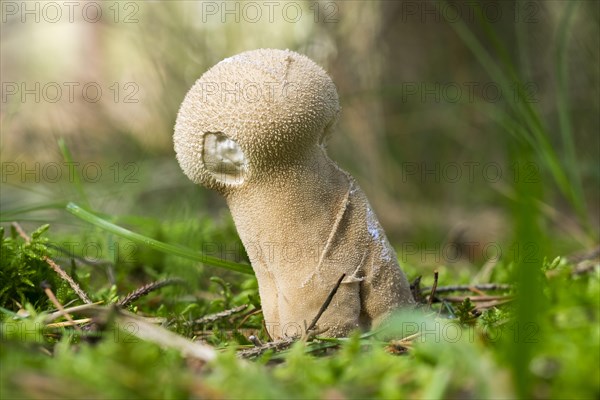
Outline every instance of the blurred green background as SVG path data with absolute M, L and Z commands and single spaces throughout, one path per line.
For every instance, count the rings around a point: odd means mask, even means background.
M 541 184 L 535 203 L 545 230 L 560 238 L 551 254 L 591 246 L 597 239 L 599 211 L 599 6 L 595 1 L 570 2 L 544 1 L 455 2 L 377 1 L 290 1 L 286 2 L 134 1 L 82 3 L 2 1 L 2 144 L 2 183 L 1 206 L 7 221 L 30 206 L 61 204 L 67 201 L 85 202 L 72 181 L 79 172 L 91 209 L 111 214 L 180 219 L 200 217 L 229 218 L 222 198 L 188 181 L 176 164 L 172 143 L 173 127 L 179 105 L 194 81 L 219 60 L 245 50 L 260 48 L 288 48 L 310 56 L 330 73 L 337 86 L 343 108 L 339 126 L 328 147 L 331 157 L 353 174 L 368 195 L 393 245 L 417 264 L 432 265 L 461 261 L 480 265 L 490 256 L 482 247 L 514 238 L 513 204 L 520 201 L 518 184 L 527 180 Z M 54 227 L 70 223 L 61 210 L 26 214 L 26 219 L 52 221 Z M 67 165 L 56 142 L 63 137 L 77 164 Z

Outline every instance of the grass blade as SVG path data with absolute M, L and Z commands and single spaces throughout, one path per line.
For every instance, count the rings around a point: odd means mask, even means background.
M 73 180 L 74 185 L 78 193 L 80 199 L 86 207 L 90 207 L 89 200 L 85 192 L 82 184 L 79 175 L 78 169 L 74 169 Z M 59 138 L 58 141 L 58 145 L 63 157 L 65 163 L 70 166 L 77 165 L 74 161 L 70 151 L 63 138 Z
M 571 117 L 568 105 L 568 69 L 566 51 L 568 39 L 568 34 L 578 2 L 573 1 L 568 3 L 561 19 L 558 31 L 557 56 L 556 66 L 557 70 L 557 105 L 561 137 L 565 151 L 565 162 L 568 175 L 571 182 L 572 197 L 575 204 L 576 211 L 582 221 L 588 221 L 586 208 L 580 175 L 577 172 L 577 159 L 573 135 Z M 589 229 L 589 224 L 585 227 Z
M 66 207 L 67 211 L 78 218 L 104 230 L 142 245 L 146 245 L 153 249 L 169 254 L 175 255 L 208 265 L 247 274 L 253 274 L 252 267 L 246 264 L 237 263 L 210 256 L 184 247 L 168 244 L 129 230 L 120 226 L 116 225 L 85 210 L 74 203 L 70 202 Z
M 52 203 L 45 203 L 25 206 L 23 207 L 6 210 L 0 210 L 0 222 L 4 222 L 13 221 L 15 217 L 24 214 L 26 214 L 38 211 L 47 210 L 64 209 L 66 202 L 56 202 Z
M 575 165 L 564 165 L 549 139 L 550 135 L 540 116 L 539 112 L 528 99 L 523 82 L 516 71 L 505 47 L 498 38 L 493 28 L 490 24 L 482 15 L 480 3 L 474 3 L 476 16 L 497 54 L 501 67 L 497 64 L 491 53 L 487 51 L 481 42 L 462 20 L 455 21 L 450 25 L 475 56 L 484 69 L 498 84 L 504 93 L 516 93 L 518 101 L 508 101 L 507 106 L 514 114 L 516 120 L 522 124 L 523 128 L 512 131 L 534 145 L 533 149 L 549 170 L 558 189 L 570 203 L 584 227 L 588 227 L 582 192 L 573 188 L 572 179 L 569 175 L 576 174 Z M 572 140 L 572 135 L 568 133 L 563 133 L 569 137 L 565 140 Z M 568 14 L 563 21 L 566 30 Z M 447 4 L 445 0 L 441 0 L 439 4 Z M 572 172 L 568 175 L 566 171 Z

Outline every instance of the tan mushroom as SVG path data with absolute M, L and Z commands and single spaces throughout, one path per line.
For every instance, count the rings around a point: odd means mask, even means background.
M 241 239 L 248 253 L 258 281 L 264 316 L 270 335 L 274 338 L 303 334 L 342 274 L 346 276 L 329 306 L 318 321 L 317 330 L 324 335 L 334 337 L 344 336 L 355 329 L 368 329 L 376 325 L 394 309 L 414 303 L 405 275 L 398 266 L 396 255 L 389 243 L 365 195 L 352 177 L 336 165 L 326 154 L 325 141 L 335 125 L 340 109 L 336 88 L 327 73 L 307 57 L 288 50 L 260 49 L 239 54 L 221 61 L 205 73 L 188 92 L 179 111 L 175 128 L 174 145 L 181 168 L 192 181 L 218 191 L 225 197 Z

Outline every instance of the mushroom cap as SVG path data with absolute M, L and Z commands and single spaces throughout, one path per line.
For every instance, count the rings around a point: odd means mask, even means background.
M 194 182 L 216 189 L 229 188 L 243 183 L 253 176 L 260 176 L 262 172 L 293 164 L 305 157 L 310 148 L 319 145 L 332 130 L 340 110 L 338 96 L 334 83 L 323 69 L 307 57 L 289 50 L 259 49 L 241 53 L 221 61 L 201 76 L 187 94 L 180 108 L 175 126 L 174 143 L 178 161 L 185 174 Z

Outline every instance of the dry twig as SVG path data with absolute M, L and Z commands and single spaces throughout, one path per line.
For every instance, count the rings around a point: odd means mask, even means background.
M 73 314 L 80 311 L 93 308 L 94 307 L 102 303 L 103 302 L 96 302 L 96 303 L 80 305 L 64 309 L 65 314 L 66 313 Z M 58 311 L 45 316 L 47 317 L 44 320 L 45 323 L 49 323 L 62 316 L 64 312 Z
M 65 310 L 61 303 L 58 300 L 51 289 L 50 285 L 45 281 L 41 283 L 41 287 L 44 291 L 47 296 L 57 309 L 67 320 L 71 325 L 75 326 L 75 328 L 79 330 L 79 326 L 75 324 L 70 314 L 65 312 Z
M 194 325 L 200 325 L 214 322 L 220 319 L 229 317 L 234 314 L 244 311 L 248 307 L 248 303 L 240 306 L 236 307 L 216 313 L 204 316 L 198 319 L 191 322 Z
M 243 326 L 246 321 L 252 316 L 261 312 L 262 312 L 262 309 L 258 308 L 260 309 L 255 309 L 248 312 L 244 315 L 243 315 L 241 322 L 238 323 L 236 329 L 238 329 Z
M 155 343 L 164 348 L 170 348 L 178 350 L 185 357 L 191 357 L 206 362 L 214 360 L 217 354 L 215 349 L 207 345 L 192 341 L 165 328 L 154 324 L 155 320 L 151 318 L 145 318 L 122 309 L 117 306 L 105 307 L 90 305 L 91 306 L 81 307 L 74 313 L 91 318 L 101 325 L 106 323 L 106 321 L 110 321 L 117 327 L 132 327 L 123 334 L 134 336 L 139 339 Z
M 281 351 L 286 349 L 290 347 L 295 341 L 298 337 L 286 337 L 286 338 L 272 342 L 269 342 L 257 347 L 242 350 L 237 352 L 237 355 L 242 358 L 250 358 L 259 356 L 268 350 Z
M 30 238 L 29 237 L 22 228 L 17 222 L 12 222 L 11 226 L 13 226 L 13 227 L 19 235 L 20 237 L 24 239 L 26 243 L 29 243 L 30 242 Z
M 514 300 L 513 298 L 505 298 L 507 299 L 502 299 L 494 300 L 487 302 L 479 302 L 475 307 L 476 310 L 482 310 L 498 306 L 504 304 L 508 303 Z
M 87 304 L 91 304 L 92 302 L 86 294 L 72 278 L 58 265 L 50 258 L 48 256 L 44 255 L 42 259 L 64 280 L 65 280 L 83 302 Z M 27 242 L 25 243 L 30 243 L 31 239 L 29 237 L 22 228 L 17 222 L 13 222 L 12 225 L 20 236 Z
M 468 298 L 473 302 L 484 302 L 489 301 L 508 300 L 512 300 L 514 296 L 492 296 L 485 295 L 483 296 L 448 296 L 444 297 L 444 300 L 450 302 L 462 302 Z
M 84 319 L 80 319 L 68 321 L 64 322 L 52 323 L 45 325 L 46 328 L 56 328 L 73 326 L 77 326 L 85 324 L 92 322 L 92 318 L 82 318 Z
M 485 291 L 492 290 L 508 290 L 512 289 L 512 285 L 507 284 L 487 283 L 488 284 L 466 285 L 460 285 L 442 286 L 436 288 L 436 293 L 444 293 L 458 291 L 472 291 L 473 288 L 479 290 Z M 432 289 L 427 287 L 422 289 L 422 291 L 427 291 Z
M 307 333 L 314 329 L 319 319 L 322 315 L 327 309 L 346 275 L 344 272 L 338 280 L 327 297 L 325 301 L 314 318 L 311 323 L 306 329 L 305 333 Z
M 428 303 L 427 304 L 429 309 L 431 309 L 432 304 L 436 291 L 438 283 L 439 274 L 437 270 L 435 270 L 434 273 L 434 282 L 428 299 Z

